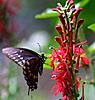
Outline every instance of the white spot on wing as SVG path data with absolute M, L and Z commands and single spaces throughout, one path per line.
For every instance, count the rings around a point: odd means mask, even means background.
M 23 50 L 20 50 L 20 54 L 22 51 Z
M 25 63 L 25 60 L 22 60 L 23 63 Z
M 18 56 L 17 52 L 16 54 L 13 55 Z
M 18 55 L 18 57 L 21 57 L 21 55 Z
M 23 57 L 20 57 L 21 60 L 23 60 Z
M 17 62 L 20 60 L 16 59 L 14 60 Z
M 20 65 L 23 66 L 22 62 L 21 61 L 17 63 Z
M 12 55 L 8 54 L 10 58 L 11 56 L 13 59 L 14 55 Z
M 15 58 L 17 57 L 12 57 L 13 60 L 17 59 Z

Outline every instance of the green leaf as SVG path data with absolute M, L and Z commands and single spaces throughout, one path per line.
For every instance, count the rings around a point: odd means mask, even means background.
M 51 69 L 50 64 L 50 59 L 49 58 L 50 54 L 45 54 L 45 58 L 46 56 L 47 58 L 44 64 L 44 69 L 49 69 L 50 70 Z
M 9 93 L 13 95 L 14 94 L 17 92 L 17 81 L 16 77 L 13 77 L 9 79 Z
M 83 7 L 88 3 L 89 3 L 90 0 L 83 0 L 76 4 L 77 7 Z
M 94 42 L 89 46 L 88 50 L 91 55 L 93 55 L 91 54 L 95 55 L 95 42 Z M 92 57 L 91 56 L 91 58 L 92 58 Z
M 89 27 L 88 25 L 88 28 L 95 32 L 95 23 L 93 25 L 92 23 Z
M 42 14 L 37 14 L 35 17 L 35 18 L 40 19 L 48 18 L 57 17 L 57 13 L 58 14 L 56 11 L 52 11 L 52 9 L 45 9 L 47 10 L 41 13 Z
M 38 14 L 34 17 L 38 19 L 50 18 L 57 17 L 58 16 L 58 12 L 54 11 L 51 11 L 53 10 L 49 8 L 47 9 L 43 12 L 40 14 Z M 78 7 L 82 7 L 86 5 L 90 0 L 83 0 L 75 5 Z
M 85 92 L 85 100 L 95 100 L 95 89 L 94 85 L 89 85 L 91 84 L 87 85 L 85 84 L 84 86 L 85 90 L 84 94 Z
M 84 84 L 84 100 L 95 100 L 95 86 L 92 84 L 89 83 L 91 82 L 87 80 L 85 81 L 88 83 Z M 81 98 L 83 90 L 82 92 L 82 82 L 80 82 L 81 84 L 80 83 L 79 94 L 81 95 L 78 97 Z M 77 99 L 79 100 L 81 99 Z

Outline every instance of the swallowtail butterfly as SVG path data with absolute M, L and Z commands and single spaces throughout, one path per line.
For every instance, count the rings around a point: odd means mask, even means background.
M 9 48 L 5 48 L 2 50 L 3 54 L 4 54 L 9 58 L 15 62 L 17 64 L 23 69 L 23 74 L 29 88 L 28 90 L 28 94 L 29 96 L 29 92 L 34 90 L 37 89 L 38 79 L 38 72 L 41 76 L 42 75 L 43 69 L 43 65 L 45 61 L 45 59 L 44 54 L 40 55 L 37 53 L 31 50 L 24 48 L 17 48 L 7 47 Z

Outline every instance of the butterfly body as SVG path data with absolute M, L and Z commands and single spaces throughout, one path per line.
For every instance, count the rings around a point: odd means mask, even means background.
M 29 88 L 28 93 L 29 95 L 29 92 L 34 90 L 37 89 L 38 79 L 38 72 L 41 76 L 42 75 L 43 69 L 43 64 L 45 61 L 44 57 L 45 58 L 43 54 L 41 55 L 40 55 L 37 53 L 31 50 L 24 48 L 17 48 L 7 47 L 9 48 L 4 48 L 2 51 L 6 56 L 12 60 L 22 68 L 23 70 L 24 77 L 26 81 Z

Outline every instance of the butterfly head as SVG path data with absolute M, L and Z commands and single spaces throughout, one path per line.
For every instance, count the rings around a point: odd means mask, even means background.
M 44 64 L 47 58 L 44 54 L 44 53 L 41 54 L 42 61 Z

